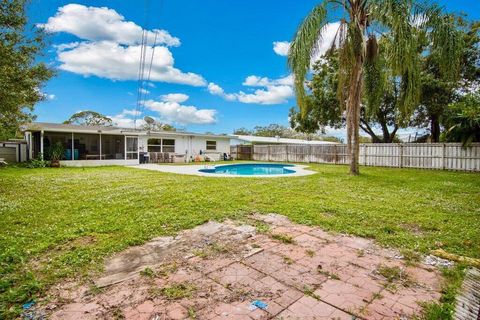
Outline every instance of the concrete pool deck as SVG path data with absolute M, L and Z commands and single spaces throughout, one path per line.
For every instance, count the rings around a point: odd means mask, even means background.
M 215 177 L 236 177 L 259 178 L 291 177 L 306 176 L 311 175 L 317 173 L 317 172 L 305 169 L 309 166 L 303 165 L 297 165 L 289 166 L 288 169 L 295 171 L 294 173 L 284 174 L 256 175 L 241 175 L 219 174 L 207 173 L 198 171 L 201 169 L 210 169 L 216 166 L 229 165 L 228 163 L 217 164 L 213 163 L 212 164 L 190 165 L 172 165 L 150 164 L 143 164 L 132 166 L 133 168 L 171 173 L 202 176 Z M 261 163 L 259 162 L 245 162 L 245 164 L 252 163 Z

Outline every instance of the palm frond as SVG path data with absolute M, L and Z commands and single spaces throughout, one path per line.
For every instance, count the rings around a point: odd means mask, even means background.
M 371 16 L 389 31 L 390 45 L 386 46 L 386 61 L 394 76 L 400 78 L 401 84 L 401 91 L 398 108 L 402 113 L 407 114 L 417 105 L 420 98 L 420 36 L 419 29 L 414 25 L 417 23 L 421 24 L 425 23 L 424 16 L 427 12 L 421 7 L 416 5 L 410 0 L 405 0 L 401 1 L 397 0 L 377 0 L 371 7 Z M 415 22 L 415 17 L 419 18 Z
M 317 52 L 318 48 L 317 43 L 321 41 L 322 31 L 327 24 L 327 10 L 326 5 L 329 1 L 324 1 L 313 9 L 300 25 L 295 35 L 290 47 L 288 57 L 288 64 L 293 73 L 298 106 L 303 113 L 306 112 L 305 93 L 304 83 L 311 64 L 311 59 Z
M 458 77 L 463 50 L 464 42 L 461 31 L 457 29 L 453 16 L 440 14 L 437 14 L 429 18 L 428 26 L 431 30 L 432 46 L 431 50 L 439 53 L 439 64 L 440 72 L 445 79 L 452 80 Z
M 367 42 L 365 63 L 364 66 L 364 93 L 366 100 L 366 112 L 371 115 L 375 113 L 379 108 L 384 91 L 385 81 L 385 72 L 386 70 L 384 60 L 380 53 L 379 45 L 375 36 L 371 34 Z
M 354 23 L 343 21 L 340 27 L 342 36 L 343 37 L 338 53 L 339 64 L 338 75 L 338 86 L 337 97 L 343 110 L 346 106 L 346 101 L 348 97 L 348 92 L 350 87 L 351 73 L 355 59 L 355 52 L 361 46 L 356 39 L 357 32 L 354 31 L 355 27 Z

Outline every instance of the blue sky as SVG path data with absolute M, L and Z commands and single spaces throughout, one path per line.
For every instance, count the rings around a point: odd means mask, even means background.
M 288 125 L 288 110 L 295 104 L 283 46 L 278 43 L 274 52 L 274 42 L 289 41 L 300 21 L 318 1 L 302 0 L 248 0 L 238 1 L 216 0 L 83 1 L 78 2 L 33 0 L 29 7 L 30 23 L 43 24 L 51 31 L 50 42 L 43 60 L 58 69 L 58 75 L 47 83 L 44 91 L 50 98 L 38 104 L 35 111 L 39 121 L 61 122 L 78 110 L 94 110 L 113 117 L 119 125 L 131 125 L 136 108 L 138 63 L 141 35 L 140 26 L 152 31 L 158 29 L 159 44 L 156 48 L 150 83 L 142 116 L 149 115 L 191 131 L 201 132 L 230 133 L 236 128 L 276 123 Z M 465 12 L 469 19 L 480 19 L 480 1 L 440 1 L 448 11 Z M 148 3 L 148 19 L 145 18 L 145 3 Z M 152 51 L 150 46 L 147 52 L 147 62 Z M 149 34 L 149 41 L 153 42 L 154 32 Z

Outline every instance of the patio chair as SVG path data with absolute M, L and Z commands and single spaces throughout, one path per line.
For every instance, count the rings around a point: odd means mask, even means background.
M 0 158 L 0 166 L 7 166 L 8 164 L 5 160 L 4 158 Z
M 206 155 L 205 154 L 204 159 L 206 162 L 215 162 L 216 160 L 210 156 Z
M 154 163 L 160 163 L 162 158 L 161 156 L 162 155 L 157 152 L 155 152 L 151 153 L 152 156 L 151 161 Z

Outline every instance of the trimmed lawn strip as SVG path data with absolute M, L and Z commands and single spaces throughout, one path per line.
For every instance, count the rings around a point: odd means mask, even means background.
M 122 167 L 39 169 L 9 168 L 0 169 L 0 315 L 7 318 L 17 315 L 22 303 L 43 293 L 48 286 L 68 277 L 87 279 L 101 270 L 105 257 L 133 245 L 138 245 L 156 236 L 171 235 L 213 219 L 241 218 L 252 212 L 283 214 L 298 223 L 320 226 L 325 229 L 374 238 L 381 244 L 425 253 L 438 247 L 448 252 L 480 259 L 480 178 L 478 174 L 453 172 L 363 167 L 361 177 L 348 176 L 346 166 L 322 165 L 312 164 L 310 169 L 320 172 L 311 176 L 268 179 L 203 177 L 171 174 Z

